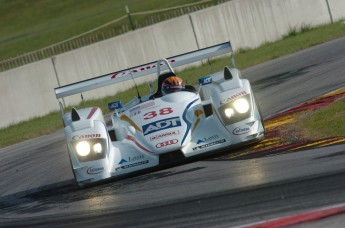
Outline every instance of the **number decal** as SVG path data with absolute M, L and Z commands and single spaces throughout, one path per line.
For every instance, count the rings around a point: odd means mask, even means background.
M 174 111 L 169 107 L 167 108 L 163 108 L 159 110 L 159 114 L 162 115 L 166 115 L 171 113 Z
M 147 120 L 153 118 L 157 116 L 157 113 L 154 111 L 150 111 L 152 112 L 149 112 L 145 114 L 144 115 L 144 119 Z
M 150 111 L 152 112 L 145 113 L 144 116 L 144 120 L 152 119 L 153 118 L 157 116 L 158 115 L 156 111 Z M 171 113 L 173 113 L 173 112 L 172 108 L 168 107 L 167 108 L 163 108 L 159 110 L 159 115 L 167 115 Z

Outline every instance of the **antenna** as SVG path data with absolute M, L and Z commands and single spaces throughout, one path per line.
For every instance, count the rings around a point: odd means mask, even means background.
M 207 58 L 208 62 L 211 72 L 211 74 L 213 74 L 213 70 L 211 62 L 209 58 L 208 59 Z
M 130 75 L 133 81 L 137 92 L 138 98 L 141 104 L 142 100 L 141 102 L 141 97 L 139 93 L 139 91 L 137 87 L 136 83 L 130 70 Z
M 81 98 L 85 109 L 85 106 L 86 108 L 84 98 L 82 92 L 81 94 Z

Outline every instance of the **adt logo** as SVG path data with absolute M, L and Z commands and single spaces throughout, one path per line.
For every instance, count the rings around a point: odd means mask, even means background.
M 162 130 L 171 128 L 181 126 L 181 121 L 179 117 L 173 117 L 171 118 L 165 119 L 150 123 L 151 124 L 144 125 L 142 126 L 143 134 L 146 135 Z

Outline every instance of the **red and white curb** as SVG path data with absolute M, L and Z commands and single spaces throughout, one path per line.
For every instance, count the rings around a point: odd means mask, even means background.
M 288 226 L 295 225 L 303 223 L 316 221 L 328 217 L 345 213 L 345 204 L 340 204 L 342 205 L 336 205 L 311 211 L 292 215 L 265 221 L 261 221 L 256 223 L 249 224 L 241 226 L 237 226 L 236 228 L 276 228 Z

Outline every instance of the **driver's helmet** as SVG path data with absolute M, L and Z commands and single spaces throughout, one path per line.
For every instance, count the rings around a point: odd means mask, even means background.
M 185 86 L 185 85 L 182 80 L 182 79 L 176 76 L 171 76 L 163 81 L 162 86 L 162 94 L 165 95 L 170 93 L 177 92 L 184 90 Z

